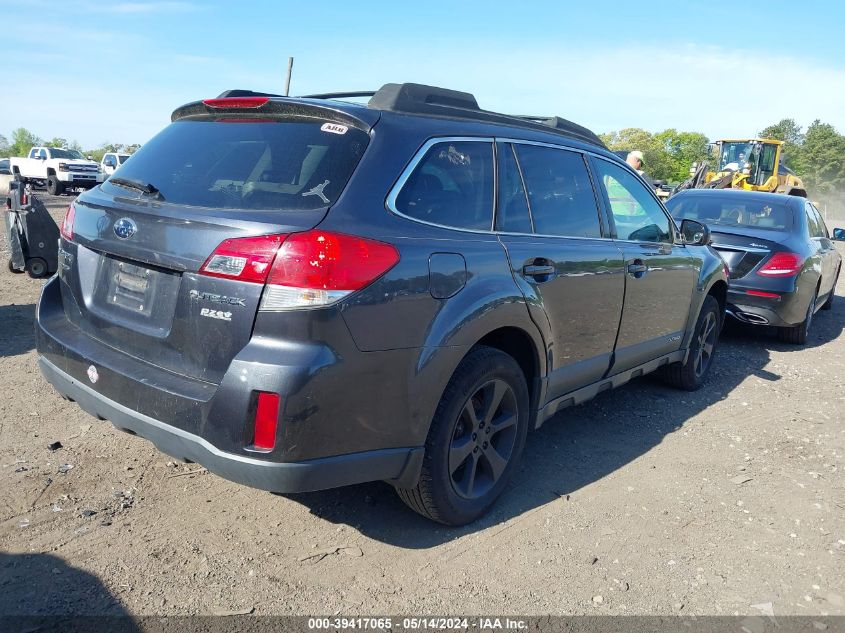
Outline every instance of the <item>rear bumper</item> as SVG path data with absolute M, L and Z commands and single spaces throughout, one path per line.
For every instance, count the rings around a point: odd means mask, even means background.
M 99 341 L 75 326 L 64 312 L 60 277 L 54 277 L 44 285 L 36 314 L 36 334 L 39 365 L 45 377 L 61 394 L 78 402 L 85 411 L 153 442 L 164 453 L 199 463 L 229 480 L 276 492 L 301 492 L 385 479 L 403 487 L 413 486 L 419 473 L 429 414 L 420 412 L 412 397 L 415 392 L 401 389 L 418 351 L 408 350 L 363 354 L 335 336 L 336 350 L 345 345 L 342 358 L 330 354 L 319 341 L 301 342 L 254 336 L 233 360 L 219 384 L 167 371 Z M 255 410 L 251 408 L 256 390 L 279 393 L 282 400 L 275 449 L 260 454 L 251 449 Z M 92 382 L 87 372 L 96 367 L 98 377 Z
M 269 491 L 287 493 L 312 491 L 377 480 L 387 480 L 401 487 L 412 486 L 419 472 L 423 453 L 423 448 L 400 448 L 376 450 L 296 462 L 277 463 L 221 451 L 203 438 L 154 419 L 106 398 L 91 388 L 62 371 L 45 358 L 41 356 L 38 361 L 41 372 L 51 385 L 64 396 L 77 402 L 81 408 L 93 416 L 110 421 L 116 428 L 133 433 L 150 441 L 162 452 L 179 459 L 198 463 L 210 471 L 234 482 Z
M 731 288 L 728 293 L 728 297 L 726 309 L 727 313 L 742 322 L 757 325 L 769 325 L 779 327 L 789 327 L 801 323 L 805 318 L 810 298 L 798 292 L 789 292 L 777 293 L 779 298 L 754 296 L 748 294 L 745 288 L 738 289 Z

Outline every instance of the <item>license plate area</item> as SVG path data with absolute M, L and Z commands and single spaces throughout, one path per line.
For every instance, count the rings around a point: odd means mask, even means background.
M 113 304 L 134 312 L 149 316 L 151 309 L 150 295 L 154 293 L 156 277 L 151 277 L 151 270 L 141 266 L 118 261 L 109 278 L 108 301 Z
M 90 301 L 86 301 L 89 310 L 97 316 L 113 324 L 157 337 L 164 337 L 169 333 L 175 313 L 181 281 L 181 274 L 104 254 L 97 254 L 96 273 L 86 274 L 84 265 L 80 265 L 80 280 L 84 296 L 86 285 L 90 290 Z

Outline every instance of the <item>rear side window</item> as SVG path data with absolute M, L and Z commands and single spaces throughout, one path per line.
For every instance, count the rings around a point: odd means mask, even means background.
M 672 243 L 673 239 L 670 229 L 670 220 L 641 179 L 629 171 L 606 160 L 595 160 L 596 168 L 606 193 L 614 221 L 618 238 L 623 240 Z
M 579 153 L 553 148 L 516 144 L 515 148 L 527 190 L 534 230 L 538 234 L 580 237 L 601 237 L 601 231 L 596 200 L 584 159 Z
M 214 121 L 178 121 L 171 124 L 146 144 L 121 166 L 119 178 L 157 187 L 166 202 L 184 205 L 211 208 L 255 210 L 305 210 L 326 207 L 337 200 L 367 147 L 369 135 L 350 126 L 341 134 L 321 129 L 326 120 L 285 118 L 269 121 L 218 120 Z M 126 188 L 107 182 L 102 186 L 113 194 L 126 194 Z
M 499 179 L 498 206 L 496 225 L 497 230 L 506 232 L 531 234 L 533 230 L 524 186 L 521 174 L 514 155 L 512 146 L 503 146 L 498 158 Z
M 457 141 L 437 143 L 431 146 L 404 184 L 395 201 L 395 210 L 409 217 L 431 223 L 458 228 L 480 230 L 491 230 L 493 209 L 493 145 L 488 142 Z

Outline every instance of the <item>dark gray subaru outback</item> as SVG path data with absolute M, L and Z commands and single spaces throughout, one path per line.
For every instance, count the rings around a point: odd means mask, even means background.
M 708 247 L 708 228 L 692 220 L 677 228 L 649 188 L 589 130 L 560 119 L 526 119 L 480 110 L 473 95 L 413 84 L 387 84 L 364 106 L 341 100 L 353 94 L 287 98 L 238 90 L 176 109 L 171 123 L 104 182 L 72 203 L 62 226 L 59 273 L 44 286 L 37 314 L 39 365 L 48 382 L 91 414 L 151 441 L 166 454 L 198 463 L 231 480 L 275 492 L 307 491 L 377 480 L 390 481 L 411 508 L 443 524 L 466 524 L 486 511 L 506 486 L 520 457 L 527 432 L 562 409 L 656 369 L 684 390 L 700 387 L 710 367 L 724 311 L 727 283 L 724 262 Z

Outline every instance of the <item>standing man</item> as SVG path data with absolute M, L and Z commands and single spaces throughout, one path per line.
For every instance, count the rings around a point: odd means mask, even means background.
M 639 150 L 635 150 L 628 153 L 626 160 L 627 163 L 637 172 L 650 188 L 654 188 L 653 179 L 642 169 L 643 165 L 643 153 Z

